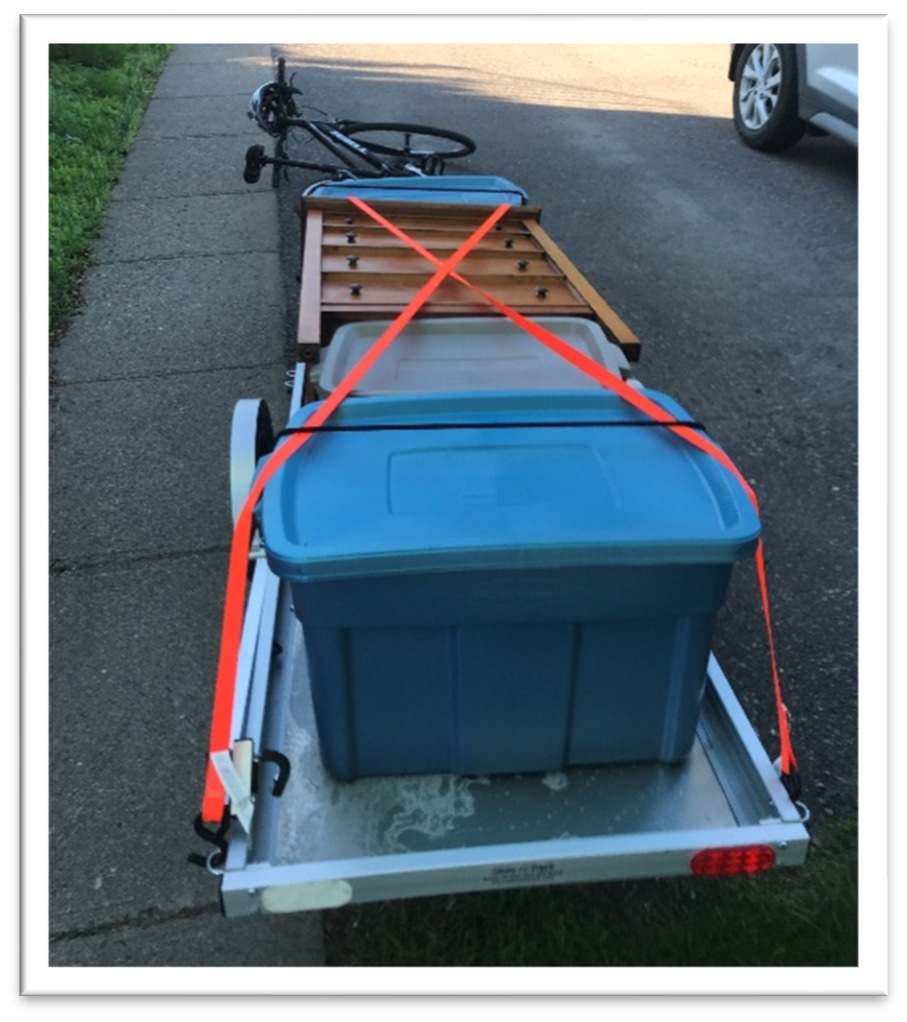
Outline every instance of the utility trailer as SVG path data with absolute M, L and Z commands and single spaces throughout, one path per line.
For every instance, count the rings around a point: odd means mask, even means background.
M 723 872 L 746 856 L 761 867 L 802 865 L 809 845 L 805 807 L 792 801 L 713 655 L 693 751 L 683 763 L 604 766 L 553 774 L 482 777 L 405 776 L 335 781 L 320 762 L 301 627 L 292 610 L 289 586 L 270 571 L 257 536 L 251 554 L 253 565 L 233 714 L 236 775 L 229 785 L 235 816 L 207 861 L 209 871 L 219 876 L 223 910 L 227 916 L 327 909 L 349 903 L 528 886 Z M 242 502 L 268 429 L 267 413 L 260 401 L 246 400 L 236 406 L 231 441 L 231 483 L 234 508 Z M 290 413 L 300 406 L 307 366 L 300 363 L 294 377 Z M 261 751 L 256 794 L 251 791 L 251 762 Z
M 789 795 L 714 656 L 710 657 L 700 717 L 691 754 L 680 764 L 635 764 L 577 768 L 563 773 L 483 776 L 417 775 L 334 780 L 320 758 L 302 628 L 293 610 L 290 586 L 270 571 L 256 526 L 250 552 L 250 579 L 232 710 L 232 749 L 211 757 L 230 807 L 217 830 L 196 821 L 196 834 L 217 847 L 205 857 L 192 855 L 219 879 L 223 910 L 227 916 L 319 910 L 360 902 L 516 887 L 697 874 L 719 875 L 803 864 L 808 851 L 808 810 Z M 397 312 L 425 276 L 424 266 L 374 231 L 338 199 L 306 199 L 298 358 L 291 385 L 290 417 L 317 394 L 319 352 L 337 324 Z M 557 298 L 563 312 L 589 316 L 634 361 L 639 354 L 638 338 L 539 227 L 537 209 L 515 206 L 488 249 L 477 253 L 468 272 L 531 313 L 552 312 L 548 297 Z M 247 398 L 235 407 L 230 448 L 231 501 L 235 520 L 263 456 L 272 451 L 275 435 L 265 403 Z M 442 252 L 457 246 L 478 209 L 397 202 L 379 207 Z M 442 317 L 476 311 L 474 298 L 450 284 L 425 314 Z

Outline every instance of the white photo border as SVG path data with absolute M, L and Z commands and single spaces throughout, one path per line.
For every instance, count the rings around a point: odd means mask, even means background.
M 859 261 L 859 672 L 860 676 L 859 811 L 859 965 L 855 968 L 599 968 L 380 969 L 52 968 L 48 966 L 48 580 L 47 192 L 48 142 L 45 116 L 26 117 L 21 127 L 24 154 L 21 312 L 23 540 L 21 663 L 23 852 L 22 979 L 24 993 L 254 993 L 574 994 L 621 993 L 658 994 L 881 993 L 887 989 L 887 629 L 886 625 L 888 404 L 880 367 L 887 355 L 887 243 L 888 25 L 885 16 L 743 15 L 534 15 L 341 15 L 327 15 L 69 15 L 27 16 L 22 27 L 22 82 L 31 110 L 47 110 L 47 45 L 53 41 L 269 42 L 303 36 L 309 42 L 466 42 L 471 41 L 621 43 L 722 42 L 771 34 L 793 41 L 860 43 Z M 460 3 L 459 10 L 481 10 L 481 3 Z M 93 6 L 123 11 L 123 3 Z M 542 5 L 514 4 L 523 12 Z M 356 14 L 367 6 L 347 5 Z

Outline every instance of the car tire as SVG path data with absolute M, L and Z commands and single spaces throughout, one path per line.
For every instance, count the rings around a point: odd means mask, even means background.
M 804 134 L 807 125 L 798 117 L 798 81 L 796 53 L 794 45 L 776 44 L 748 44 L 742 51 L 735 67 L 733 101 L 733 113 L 736 130 L 745 144 L 754 149 L 770 152 L 780 152 L 794 145 Z

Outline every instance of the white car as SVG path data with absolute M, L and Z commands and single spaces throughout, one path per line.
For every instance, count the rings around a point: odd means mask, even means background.
M 856 146 L 858 141 L 858 46 L 849 44 L 733 44 L 728 77 L 734 82 L 733 113 L 736 130 L 747 145 L 758 150 L 779 152 L 795 144 L 805 133 L 836 136 Z

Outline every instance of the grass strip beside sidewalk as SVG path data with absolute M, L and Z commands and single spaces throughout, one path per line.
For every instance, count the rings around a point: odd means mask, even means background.
M 857 833 L 855 820 L 823 826 L 804 867 L 751 877 L 715 878 L 676 878 L 562 887 L 542 887 L 349 906 L 324 913 L 327 964 L 347 966 L 851 966 L 857 965 Z
M 50 326 L 52 339 L 60 335 L 78 302 L 80 279 L 89 259 L 91 242 L 98 236 L 110 193 L 117 180 L 171 46 L 165 44 L 56 45 L 50 46 L 49 101 L 49 157 L 50 161 L 49 246 Z

